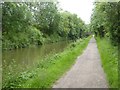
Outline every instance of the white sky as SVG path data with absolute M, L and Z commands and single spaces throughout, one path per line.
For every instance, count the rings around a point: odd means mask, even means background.
M 72 13 L 74 13 L 78 15 L 86 24 L 89 24 L 90 22 L 90 17 L 92 13 L 92 9 L 94 8 L 93 2 L 95 1 L 93 0 L 58 0 L 61 9 L 62 8 L 64 10 L 66 10 Z

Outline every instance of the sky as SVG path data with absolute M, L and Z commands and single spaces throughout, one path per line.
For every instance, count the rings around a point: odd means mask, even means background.
M 89 24 L 90 22 L 90 18 L 92 13 L 92 9 L 94 8 L 93 2 L 95 1 L 93 0 L 58 0 L 59 2 L 59 7 L 64 10 L 69 11 L 69 12 L 77 14 L 86 24 Z

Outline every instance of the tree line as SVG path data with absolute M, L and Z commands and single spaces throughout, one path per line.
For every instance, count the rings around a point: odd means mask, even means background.
M 95 34 L 96 36 L 100 36 L 102 39 L 102 37 L 106 37 L 110 38 L 111 42 L 115 45 L 117 45 L 119 41 L 120 35 L 120 31 L 119 33 L 120 27 L 120 2 L 96 2 L 95 5 L 95 9 L 94 7 L 93 13 L 91 19 L 91 26 L 90 24 L 91 29 Z
M 75 40 L 79 38 L 89 35 L 85 33 L 88 32 L 87 27 L 83 21 L 75 14 L 71 14 L 70 12 L 66 11 L 59 10 L 58 6 L 58 2 L 54 2 L 56 1 L 52 2 L 31 2 L 33 3 L 27 2 L 6 2 L 2 3 L 2 43 L 3 49 L 9 49 L 25 47 L 29 46 L 32 44 L 37 45 L 41 45 L 44 43 L 49 42 L 53 42 L 63 40 Z

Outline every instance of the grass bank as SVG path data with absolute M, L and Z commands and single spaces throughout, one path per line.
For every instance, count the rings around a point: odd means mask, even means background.
M 108 82 L 109 82 L 109 87 L 112 88 L 117 88 L 118 86 L 118 47 L 116 46 L 111 45 L 110 41 L 108 40 L 110 39 L 105 38 L 101 39 L 98 37 L 96 38 L 98 47 L 100 54 L 102 62 L 102 65 L 106 74 Z
M 8 81 L 4 84 L 3 88 L 13 88 L 17 87 L 24 88 L 47 88 L 52 87 L 52 86 L 55 82 L 58 79 L 68 70 L 69 70 L 72 65 L 74 64 L 77 57 L 78 56 L 81 54 L 86 47 L 91 37 L 88 37 L 88 38 L 77 40 L 76 42 L 72 43 L 62 52 L 54 55 L 50 57 L 48 57 L 42 60 L 35 65 L 37 66 L 28 71 L 26 71 L 22 73 L 16 77 L 13 78 Z

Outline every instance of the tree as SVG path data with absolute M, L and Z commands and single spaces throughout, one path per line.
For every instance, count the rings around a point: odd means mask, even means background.
M 118 33 L 119 27 L 120 18 L 119 20 L 120 12 L 119 14 L 120 10 L 120 2 L 99 2 L 101 3 L 96 3 L 95 6 L 95 8 L 91 18 L 91 28 L 95 33 L 96 37 L 98 34 L 100 37 L 104 37 L 105 36 L 109 37 L 114 44 L 118 42 L 118 38 L 120 34 Z

